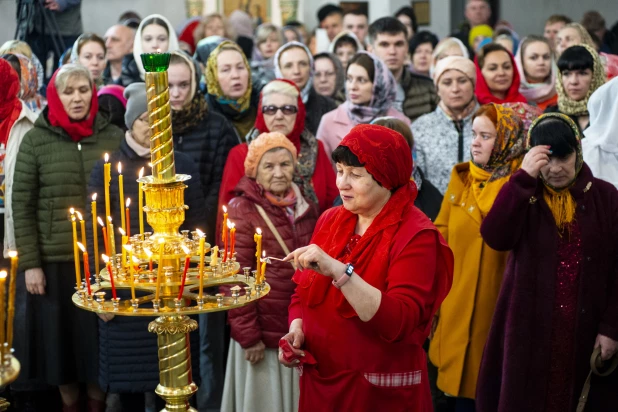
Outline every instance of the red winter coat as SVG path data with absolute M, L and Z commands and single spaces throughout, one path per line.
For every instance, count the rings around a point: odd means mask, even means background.
M 254 205 L 259 204 L 266 212 L 290 251 L 309 244 L 318 216 L 317 206 L 308 202 L 300 196 L 300 191 L 296 188 L 298 200 L 296 208 L 300 212 L 292 225 L 282 208 L 273 205 L 263 197 L 262 190 L 255 181 L 247 177 L 242 177 L 235 190 L 239 195 L 230 201 L 228 207 L 229 219 L 236 224 L 236 245 L 237 259 L 241 267 L 256 267 L 256 247 L 253 236 L 257 227 L 261 228 L 263 233 L 262 248 L 269 256 L 284 257 L 285 253 L 263 219 Z M 267 265 L 265 278 L 271 289 L 270 293 L 255 304 L 229 311 L 228 318 L 231 328 L 231 337 L 244 348 L 251 347 L 261 340 L 267 348 L 277 348 L 279 339 L 288 332 L 288 307 L 296 285 L 291 279 L 294 273 L 293 267 L 288 263 L 274 261 Z

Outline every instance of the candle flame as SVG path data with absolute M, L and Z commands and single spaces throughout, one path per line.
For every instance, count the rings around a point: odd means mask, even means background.
M 107 264 L 108 262 L 109 264 L 109 257 L 107 255 L 103 254 L 101 256 L 103 261 Z
M 83 217 L 80 212 L 76 211 L 76 214 L 79 220 L 82 221 L 83 219 Z
M 97 217 L 97 220 L 99 224 L 103 227 L 105 227 L 103 220 L 99 217 Z
M 262 233 L 261 229 L 259 228 L 257 228 L 256 231 L 258 235 L 261 235 Z
M 75 222 L 76 220 L 76 218 L 74 214 L 72 214 L 70 218 L 72 222 Z
M 129 207 L 131 203 L 131 199 L 129 198 L 128 198 L 126 200 L 126 208 L 130 208 Z
M 97 197 L 97 193 L 94 193 L 92 196 L 92 201 L 96 201 Z
M 120 227 L 118 229 L 119 233 L 123 236 L 126 236 L 126 232 Z
M 6 270 L 2 270 L 1 272 L 0 270 L 0 279 L 6 279 L 8 275 L 7 271 Z
M 122 174 L 122 169 L 121 162 L 119 162 L 118 165 L 118 173 L 121 174 Z
M 263 250 L 263 254 L 262 255 L 264 259 L 266 256 L 265 250 Z
M 161 244 L 165 243 L 165 239 L 161 237 L 160 239 L 159 237 L 158 243 Z
M 224 213 L 227 213 L 227 207 L 225 206 L 222 207 Z
M 112 223 L 112 219 L 111 216 L 107 216 L 107 221 L 108 219 L 109 223 Z
M 161 49 L 159 48 L 157 48 L 156 51 L 156 53 L 159 53 L 157 54 L 161 53 Z
M 228 229 L 230 229 L 235 226 L 234 225 L 230 220 L 227 220 L 227 225 Z
M 123 246 L 125 249 L 126 250 L 129 252 L 131 251 L 133 247 L 132 246 L 131 244 L 127 244 Z
M 144 168 L 142 167 L 139 172 L 139 178 L 141 179 L 143 177 L 144 173 Z
M 83 244 L 79 242 L 77 242 L 76 241 L 77 245 L 82 252 L 86 252 L 86 250 Z
M 188 248 L 184 245 L 182 245 L 181 248 L 182 248 L 186 255 L 190 255 L 190 251 L 189 248 Z
M 72 216 L 75 212 L 75 210 L 72 206 L 69 210 L 69 211 Z
M 153 254 L 152 251 L 149 250 L 151 249 L 145 248 L 143 249 L 146 254 L 150 260 L 150 258 L 151 258 Z
M 133 263 L 137 263 L 138 264 L 140 263 L 139 259 L 134 256 L 132 258 Z
M 8 252 L 8 254 L 10 258 L 16 258 L 18 256 L 18 252 L 16 251 L 12 250 Z
M 198 229 L 196 229 L 196 231 L 197 233 L 200 238 L 205 236 L 205 233 Z
M 104 154 L 104 159 L 105 163 L 108 163 L 109 161 L 109 154 L 107 153 Z

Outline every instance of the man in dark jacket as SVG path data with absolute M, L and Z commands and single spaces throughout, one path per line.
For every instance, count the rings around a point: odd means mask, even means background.
M 104 37 L 107 50 L 107 58 L 108 62 L 103 75 L 105 84 L 115 83 L 119 83 L 122 71 L 122 63 L 125 56 L 132 53 L 135 31 L 129 27 L 121 24 L 116 24 L 108 29 Z
M 412 121 L 424 114 L 432 112 L 436 108 L 438 100 L 433 82 L 428 78 L 411 72 L 405 65 L 405 60 L 408 52 L 407 29 L 400 21 L 392 17 L 385 17 L 375 21 L 369 28 L 369 50 L 383 60 L 397 81 L 397 95 L 394 106 L 401 111 Z
M 465 21 L 460 26 L 459 32 L 454 33 L 450 36 L 458 38 L 468 48 L 470 56 L 474 56 L 473 50 L 471 50 L 469 43 L 469 34 L 472 27 L 485 24 L 491 25 L 490 18 L 491 20 L 491 8 L 489 4 L 486 0 L 467 0 L 465 8 Z

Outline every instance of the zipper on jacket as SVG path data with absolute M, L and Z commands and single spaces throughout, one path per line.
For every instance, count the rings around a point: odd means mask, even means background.
M 77 144 L 78 151 L 81 151 L 81 144 L 79 141 Z

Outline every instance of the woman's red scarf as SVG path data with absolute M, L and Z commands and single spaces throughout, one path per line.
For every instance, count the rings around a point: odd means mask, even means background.
M 381 290 L 386 290 L 386 275 L 390 261 L 389 255 L 398 230 L 414 204 L 417 194 L 416 185 L 409 180 L 413 166 L 410 150 L 402 136 L 390 129 L 380 126 L 362 124 L 353 128 L 340 144 L 349 148 L 357 157 L 371 175 L 386 189 L 395 190 L 386 204 L 354 247 L 347 260 L 355 267 L 355 272 L 371 285 Z M 345 249 L 354 233 L 358 220 L 358 216 L 341 206 L 326 213 L 320 218 L 311 242 L 324 250 L 328 255 L 337 259 L 345 255 Z M 311 270 L 305 270 L 302 277 L 298 271 L 293 278 L 299 285 L 299 294 L 305 295 L 309 306 L 321 304 L 332 285 L 331 279 Z M 337 298 L 337 310 L 343 316 L 349 318 L 358 315 L 341 293 Z
M 62 128 L 70 137 L 75 142 L 79 142 L 84 138 L 92 135 L 94 123 L 98 110 L 98 100 L 96 86 L 91 82 L 92 91 L 92 95 L 89 113 L 86 118 L 80 121 L 72 121 L 67 114 L 61 101 L 57 90 L 55 86 L 55 80 L 59 70 L 57 70 L 52 77 L 47 87 L 48 111 L 48 120 L 52 126 Z
M 22 109 L 22 104 L 18 97 L 20 90 L 20 82 L 17 74 L 10 64 L 5 59 L 0 59 L 0 143 L 6 146 L 11 129 L 19 117 Z
M 297 105 L 298 109 L 295 124 L 293 130 L 286 137 L 293 143 L 296 148 L 298 153 L 300 153 L 300 146 L 301 138 L 300 138 L 305 126 L 305 118 L 306 114 L 305 110 L 305 106 L 302 101 L 302 97 L 298 88 L 293 82 L 286 79 L 277 79 L 272 81 L 274 81 L 287 83 L 293 86 L 299 93 L 297 101 Z M 260 96 L 257 115 L 254 126 L 260 133 L 266 133 L 270 132 L 266 125 L 262 111 L 263 94 L 261 92 Z
M 475 94 L 480 105 L 491 103 L 501 104 L 508 103 L 527 103 L 526 99 L 519 91 L 521 81 L 513 55 L 509 52 L 509 56 L 511 60 L 513 69 L 513 81 L 506 95 L 505 99 L 501 99 L 492 94 L 482 73 L 482 71 L 479 65 L 477 56 L 475 57 L 476 75 L 477 79 L 475 89 Z

